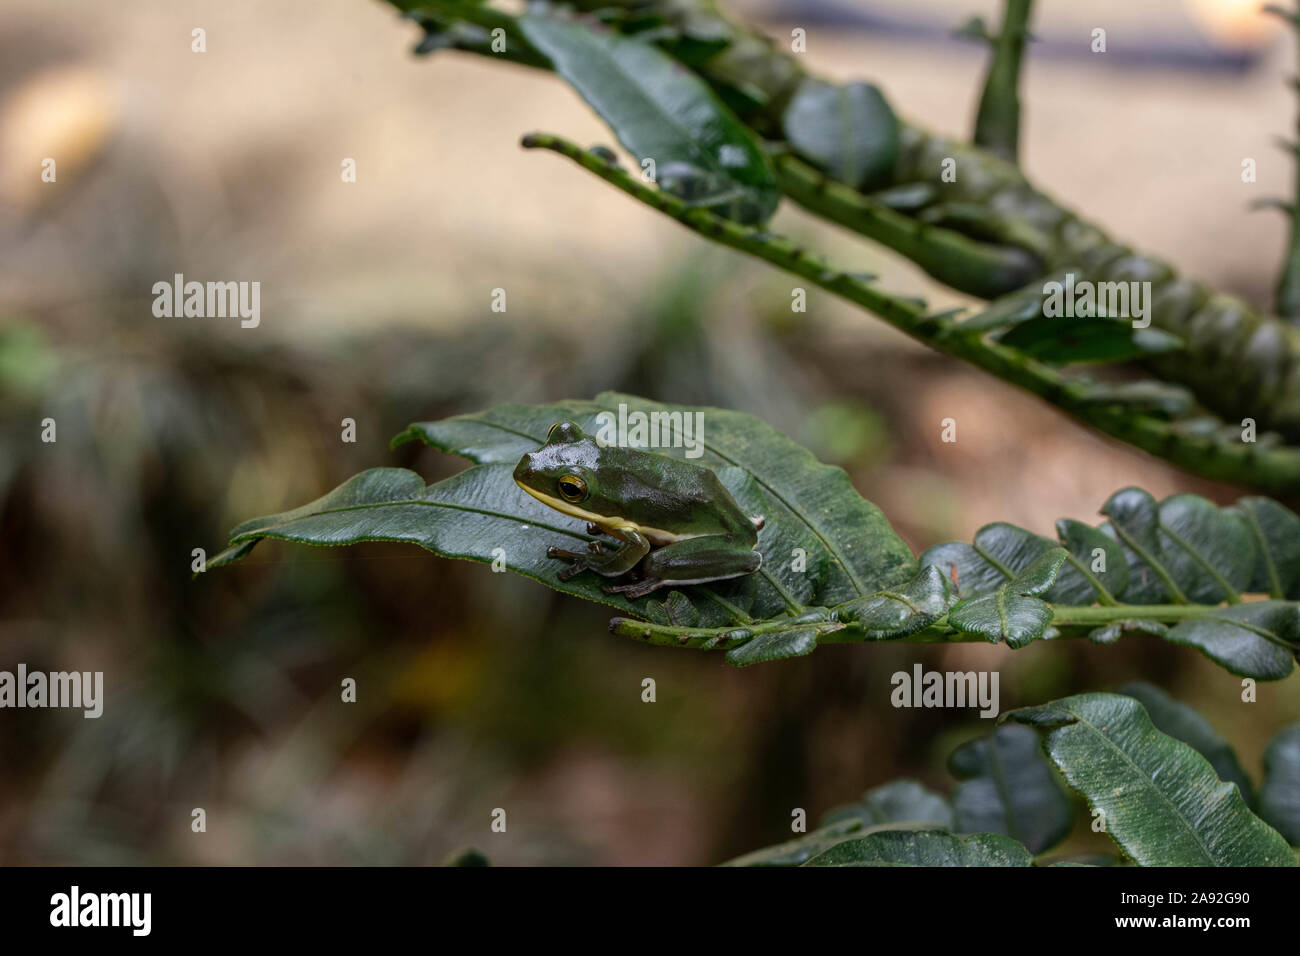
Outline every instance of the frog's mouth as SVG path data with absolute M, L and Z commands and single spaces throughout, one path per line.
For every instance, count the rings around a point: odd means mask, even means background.
M 602 516 L 590 511 L 583 509 L 572 503 L 557 497 L 548 495 L 524 484 L 516 478 L 516 483 L 521 489 L 547 506 L 566 515 L 581 520 L 607 527 L 619 524 L 621 519 Z
M 626 541 L 626 536 L 619 531 L 635 527 L 655 546 L 660 547 L 695 535 L 682 535 L 659 529 L 637 526 L 620 517 L 603 516 L 579 507 L 572 503 L 557 497 L 548 495 L 524 484 L 520 480 L 514 479 L 521 489 L 547 506 L 566 515 L 598 526 L 609 535 Z

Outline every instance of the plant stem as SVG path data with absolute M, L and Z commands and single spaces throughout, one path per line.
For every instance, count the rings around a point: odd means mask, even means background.
M 1290 204 L 1285 207 L 1291 220 L 1291 227 L 1287 252 L 1275 292 L 1275 307 L 1279 315 L 1294 324 L 1300 323 L 1300 209 L 1296 208 L 1300 200 L 1300 114 L 1296 121 L 1297 141 L 1287 144 L 1295 164 L 1295 190 Z M 1289 23 L 1296 34 L 1300 39 L 1300 12 L 1287 10 L 1276 6 L 1269 6 L 1265 10 L 1276 14 Z M 1292 87 L 1300 91 L 1300 78 L 1294 77 L 1289 81 Z M 1300 11 L 1300 3 L 1296 7 Z
M 976 144 L 1011 162 L 1017 161 L 1020 120 L 1020 106 L 1017 89 L 1032 0 L 1006 0 L 1002 26 L 994 41 L 994 51 L 978 109 L 973 139 Z
M 1270 448 L 1248 443 L 1225 443 L 1209 437 L 1177 431 L 1170 422 L 1118 405 L 1091 401 L 1086 386 L 1071 381 L 1058 370 L 977 334 L 963 333 L 960 324 L 928 315 L 924 305 L 895 297 L 803 250 L 790 240 L 718 216 L 641 182 L 611 161 L 553 134 L 533 133 L 522 138 L 524 148 L 541 148 L 560 154 L 624 192 L 710 240 L 759 258 L 864 308 L 915 339 L 939 351 L 972 364 L 1055 405 L 1082 422 L 1202 476 L 1239 482 L 1283 494 L 1293 494 L 1300 486 L 1300 448 Z
M 1029 185 L 1018 168 L 984 149 L 930 134 L 904 121 L 902 153 L 895 173 L 898 185 L 939 184 L 940 159 L 949 158 L 979 175 L 963 177 L 954 201 L 939 204 L 952 221 L 979 220 L 980 239 L 931 222 L 912 229 L 866 203 L 853 190 L 815 189 L 817 180 L 797 175 L 793 159 L 776 161 L 781 187 L 790 197 L 823 217 L 894 247 L 917 260 L 935 279 L 980 296 L 1004 294 L 1026 284 L 1025 273 L 1040 259 L 1043 273 L 1078 264 L 1090 271 L 1117 260 L 1161 273 L 1154 295 L 1168 293 L 1173 304 L 1154 315 L 1156 326 L 1185 339 L 1189 349 L 1177 357 L 1152 358 L 1145 363 L 1164 379 L 1188 386 L 1204 404 L 1232 422 L 1247 416 L 1293 440 L 1300 436 L 1300 328 L 1181 278 L 1157 260 L 1140 257 Z M 660 0 L 649 10 L 681 28 L 701 18 L 730 41 L 721 52 L 689 64 L 757 134 L 780 141 L 782 113 L 794 90 L 807 77 L 798 59 L 721 13 L 714 0 Z M 1065 409 L 1089 424 L 1204 477 L 1233 481 L 1291 497 L 1300 487 L 1300 450 L 1255 450 L 1255 446 L 1181 434 L 1166 421 L 1131 421 L 1132 411 L 1113 405 L 1104 411 L 1091 407 Z M 512 16 L 468 0 L 388 0 L 434 30 L 446 46 L 546 69 L 550 62 L 525 42 Z M 646 11 L 642 0 L 573 0 L 578 9 Z M 483 37 L 498 25 L 507 32 L 508 48 L 494 51 Z M 447 29 L 458 22 L 479 29 L 478 37 Z M 1178 304 L 1188 298 L 1207 308 L 1187 309 Z
M 658 624 L 630 618 L 616 617 L 609 622 L 610 633 L 658 646 L 683 647 L 702 650 L 730 650 L 764 634 L 813 628 L 817 633 L 819 643 L 828 643 L 827 636 L 845 630 L 846 625 L 832 619 L 830 612 L 823 608 L 813 608 L 796 617 L 780 618 L 739 627 L 697 628 Z
M 837 621 L 832 610 L 809 607 L 803 614 L 789 618 L 778 618 L 742 627 L 691 628 L 620 617 L 610 620 L 610 633 L 658 646 L 680 647 L 703 650 L 729 650 L 762 635 L 813 628 L 816 632 L 818 644 L 866 643 L 926 644 L 935 643 L 988 643 L 988 638 L 981 634 L 957 631 L 946 625 L 942 619 L 923 629 L 901 637 L 867 640 L 858 626 Z M 1062 637 L 1075 638 L 1087 636 L 1085 630 L 1115 622 L 1136 620 L 1166 622 L 1184 621 L 1212 613 L 1219 607 L 1207 605 L 1119 605 L 1115 606 L 1054 606 L 1052 627 L 1081 629 Z
M 988 299 L 999 297 L 1008 289 L 1018 289 L 1046 271 L 1042 259 L 1027 250 L 1013 246 L 981 242 L 956 231 L 923 222 L 892 209 L 847 185 L 829 180 L 825 173 L 788 154 L 774 160 L 780 191 L 809 211 L 880 243 L 909 258 L 939 282 L 966 293 Z
M 1217 605 L 1172 605 L 1065 606 L 1053 607 L 1053 623 L 1056 627 L 1087 626 L 1091 627 L 1119 621 L 1140 620 L 1166 622 L 1193 619 L 1219 610 Z

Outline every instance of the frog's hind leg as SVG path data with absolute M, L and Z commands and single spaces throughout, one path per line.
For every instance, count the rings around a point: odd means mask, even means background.
M 548 557 L 568 559 L 572 561 L 571 565 L 557 572 L 557 577 L 565 582 L 584 570 L 590 570 L 607 577 L 618 577 L 632 570 L 650 550 L 650 543 L 638 532 L 628 531 L 623 546 L 614 551 L 605 551 L 602 542 L 594 541 L 589 543 L 587 552 L 576 552 L 550 547 L 547 552 Z
M 604 586 L 603 591 L 610 594 L 622 594 L 631 601 L 644 596 L 664 586 L 684 582 L 672 582 L 658 579 L 645 580 L 618 585 Z
M 742 551 L 720 545 L 717 536 L 685 539 L 650 553 L 643 563 L 644 580 L 637 582 L 603 588 L 608 593 L 620 593 L 631 599 L 642 597 L 662 587 L 691 585 L 729 579 L 753 573 L 761 567 L 762 555 L 755 550 Z

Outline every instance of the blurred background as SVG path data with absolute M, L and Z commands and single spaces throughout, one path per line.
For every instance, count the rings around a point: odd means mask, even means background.
M 0 668 L 103 670 L 104 717 L 55 710 L 0 712 L 0 863 L 434 863 L 470 843 L 501 864 L 709 864 L 788 837 L 792 807 L 817 815 L 903 774 L 945 789 L 948 752 L 989 725 L 959 712 L 891 709 L 889 675 L 902 668 L 999 669 L 1003 709 L 1146 678 L 1201 709 L 1257 775 L 1264 741 L 1300 714 L 1296 678 L 1262 687 L 1244 718 L 1238 681 L 1194 652 L 1135 637 L 1115 645 L 825 647 L 810 657 L 735 671 L 714 655 L 639 646 L 607 635 L 604 612 L 526 581 L 395 545 L 323 551 L 266 542 L 241 565 L 191 581 L 191 549 L 216 553 L 234 523 L 308 502 L 365 467 L 403 464 L 436 481 L 464 466 L 442 454 L 386 445 L 407 424 L 510 401 L 539 402 L 614 389 L 751 411 L 843 468 L 917 551 L 1003 519 L 1049 534 L 1058 515 L 1091 520 L 1108 493 L 1128 484 L 1231 501 L 1241 490 L 1197 481 L 1077 427 L 1034 400 L 913 344 L 874 320 L 812 291 L 807 314 L 791 314 L 788 278 L 705 243 L 553 157 L 522 152 L 519 135 L 537 127 L 592 144 L 612 137 L 557 79 L 460 54 L 412 57 L 419 31 L 378 0 L 185 0 L 172 3 L 6 0 L 0 17 Z M 1246 210 L 1250 199 L 1290 193 L 1291 159 L 1272 142 L 1294 126 L 1294 44 L 1248 3 L 1100 0 L 1084 5 L 1041 1 L 1024 80 L 1026 169 L 1045 189 L 1139 247 L 1255 302 L 1266 302 L 1283 252 L 1283 218 Z M 977 12 L 996 22 L 998 4 L 981 0 L 736 3 L 775 35 L 806 25 L 810 70 L 878 81 L 901 116 L 945 132 L 967 135 L 985 62 L 982 48 L 949 38 L 950 28 Z M 963 301 L 894 256 L 785 207 L 774 226 L 941 308 Z M 151 287 L 173 277 L 260 281 L 262 320 L 154 318 Z M 1087 52 L 1094 26 L 1107 28 L 1110 54 Z M 339 681 L 358 680 L 358 704 L 339 703 Z M 1259 183 L 1240 183 L 1241 158 L 1258 160 Z M 940 420 L 958 418 L 959 442 L 940 442 Z M 490 312 L 492 289 L 507 289 L 508 313 Z M 207 810 L 207 833 L 191 833 L 192 808 Z M 641 702 L 642 678 L 657 680 L 658 702 Z M 508 810 L 507 833 L 489 832 L 496 807 Z M 57 182 L 39 179 L 45 156 L 57 157 Z M 57 443 L 39 440 L 44 417 L 57 420 Z M 357 421 L 357 442 L 340 441 L 342 418 Z M 195 27 L 206 31 L 206 53 L 190 51 Z M 340 180 L 343 160 L 356 160 L 356 183 Z

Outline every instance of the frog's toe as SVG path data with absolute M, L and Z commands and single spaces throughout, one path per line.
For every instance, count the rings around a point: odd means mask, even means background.
M 587 556 L 585 552 L 579 552 L 571 551 L 550 546 L 547 550 L 547 557 L 558 559 L 580 560 Z
M 556 571 L 556 577 L 563 582 L 569 580 L 584 570 L 584 566 L 578 562 Z
M 607 586 L 602 589 L 607 593 L 615 593 L 622 594 L 629 599 L 636 599 L 644 596 L 654 591 L 669 582 L 661 579 L 647 579 L 641 581 L 618 585 Z

